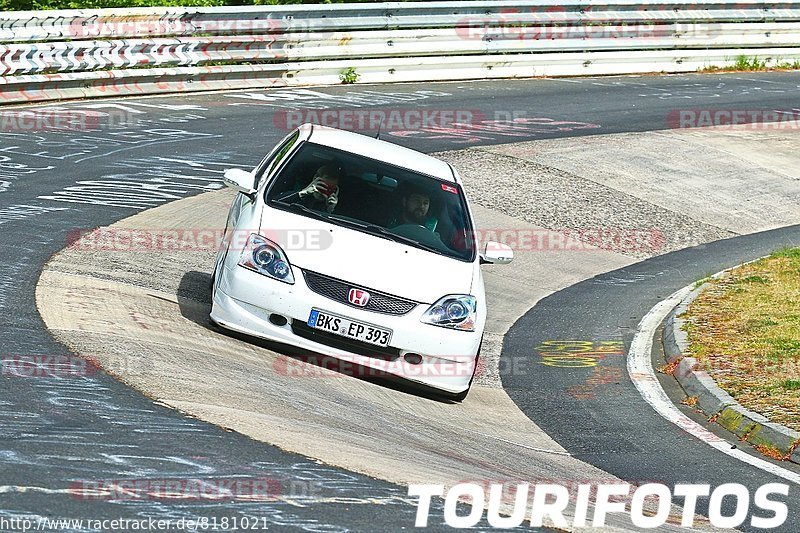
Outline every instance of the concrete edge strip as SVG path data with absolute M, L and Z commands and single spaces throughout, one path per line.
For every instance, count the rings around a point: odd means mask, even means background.
M 696 398 L 696 406 L 708 417 L 710 422 L 715 422 L 743 441 L 747 442 L 755 447 L 775 450 L 785 459 L 800 465 L 800 433 L 780 424 L 772 422 L 765 416 L 747 409 L 737 402 L 732 396 L 722 389 L 708 373 L 700 369 L 697 360 L 690 356 L 688 336 L 683 328 L 687 321 L 682 316 L 708 283 L 707 280 L 689 292 L 670 313 L 666 320 L 663 336 L 664 348 L 668 363 L 677 364 L 672 373 L 688 397 Z M 717 279 L 732 269 L 726 269 L 711 277 Z
M 630 378 L 646 402 L 661 416 L 693 436 L 724 454 L 800 486 L 800 475 L 771 462 L 752 455 L 737 448 L 731 447 L 730 443 L 716 435 L 684 414 L 673 404 L 660 384 L 651 363 L 651 351 L 656 330 L 672 311 L 694 289 L 692 284 L 677 291 L 651 309 L 643 318 L 639 324 L 633 339 L 627 359 L 627 367 Z

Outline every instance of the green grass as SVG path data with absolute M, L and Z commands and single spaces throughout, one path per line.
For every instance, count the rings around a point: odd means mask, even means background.
M 769 256 L 772 258 L 783 258 L 796 260 L 800 260 L 800 248 L 790 248 L 782 248 L 774 252 Z
M 356 71 L 356 69 L 352 67 L 348 67 L 348 68 L 344 70 L 340 73 L 340 77 L 341 83 L 346 84 L 353 84 L 357 82 L 361 75 Z
M 778 325 L 778 322 L 770 318 L 756 318 L 754 319 L 749 319 L 745 322 L 741 328 L 742 333 L 748 334 L 752 333 L 756 333 L 762 331 L 767 328 Z
M 790 63 L 785 61 L 777 60 L 776 68 L 780 69 L 795 70 L 800 70 L 800 60 L 795 60 Z
M 771 353 L 767 354 L 776 359 L 781 359 L 785 357 L 790 358 L 800 358 L 800 340 L 790 338 L 778 337 L 776 338 L 768 338 L 764 340 L 765 344 L 771 348 Z M 774 325 L 778 325 L 777 321 Z
M 759 71 L 766 70 L 766 60 L 760 60 L 756 57 L 749 57 L 745 55 L 738 55 L 733 66 L 736 70 L 745 71 Z
M 736 281 L 739 283 L 758 283 L 765 284 L 771 281 L 766 277 L 758 275 L 750 275 L 752 276 L 747 276 Z
M 699 72 L 708 73 L 723 72 L 751 71 L 755 72 L 771 70 L 800 70 L 800 60 L 785 61 L 779 58 L 772 62 L 772 66 L 768 66 L 770 59 L 760 59 L 754 56 L 739 55 L 730 64 L 723 66 L 709 66 L 699 69 Z
M 712 279 L 712 275 L 708 275 L 698 280 L 694 283 L 693 288 L 696 289 Z
M 746 407 L 776 421 L 800 431 L 800 248 L 785 248 L 776 251 L 770 256 L 734 269 L 721 277 L 709 281 L 684 315 L 687 320 L 685 328 L 689 339 L 691 353 L 718 383 L 725 390 Z

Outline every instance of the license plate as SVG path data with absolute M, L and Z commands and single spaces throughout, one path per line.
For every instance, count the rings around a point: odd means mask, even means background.
M 353 320 L 337 315 L 316 309 L 312 309 L 307 323 L 310 327 L 353 339 L 380 346 L 387 346 L 391 338 L 392 330 Z

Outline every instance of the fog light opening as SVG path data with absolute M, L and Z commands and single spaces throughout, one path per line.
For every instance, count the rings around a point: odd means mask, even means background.
M 415 365 L 421 364 L 423 359 L 421 355 L 413 353 L 408 353 L 404 355 L 404 357 L 405 361 L 410 364 Z
M 288 323 L 288 319 L 285 317 L 281 315 L 273 313 L 269 317 L 269 321 L 273 324 L 277 326 L 284 326 Z

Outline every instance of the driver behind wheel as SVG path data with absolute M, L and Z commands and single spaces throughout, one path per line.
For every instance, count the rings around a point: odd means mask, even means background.
M 436 230 L 438 219 L 430 213 L 431 201 L 430 193 L 422 189 L 413 187 L 408 187 L 404 192 L 401 200 L 402 204 L 402 209 L 399 216 L 396 217 L 388 227 L 395 227 L 406 224 L 416 224 L 424 227 L 432 232 Z

